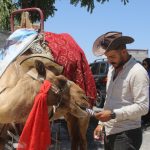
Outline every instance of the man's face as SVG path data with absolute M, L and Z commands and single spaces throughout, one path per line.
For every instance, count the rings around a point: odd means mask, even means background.
M 105 54 L 108 60 L 108 61 L 113 67 L 117 69 L 118 68 L 123 66 L 125 62 L 124 59 L 124 50 L 112 50 L 105 53 Z

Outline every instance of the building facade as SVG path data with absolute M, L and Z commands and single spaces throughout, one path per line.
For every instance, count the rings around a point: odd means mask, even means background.
M 149 57 L 148 50 L 149 49 L 128 49 L 129 54 L 130 54 L 137 60 L 141 62 L 144 60 L 142 59 L 146 59 L 144 58 Z

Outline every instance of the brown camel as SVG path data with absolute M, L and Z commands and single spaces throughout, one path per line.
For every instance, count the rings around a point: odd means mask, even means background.
M 85 107 L 89 107 L 89 103 L 85 100 L 86 98 L 85 94 L 81 88 L 74 83 L 68 80 L 62 75 L 57 76 L 51 71 L 46 68 L 48 67 L 52 67 L 59 71 L 60 71 L 60 67 L 49 59 L 48 57 L 44 57 L 39 55 L 32 55 L 28 56 L 22 56 L 18 57 L 16 61 L 11 64 L 4 73 L 0 80 L 1 84 L 0 85 L 0 123 L 5 124 L 14 122 L 15 123 L 24 123 L 27 118 L 30 111 L 33 105 L 34 98 L 37 94 L 39 90 L 40 86 L 45 79 L 50 81 L 53 86 L 49 92 L 47 102 L 48 106 L 59 105 L 56 115 L 60 116 L 63 115 L 66 119 L 70 128 L 69 130 L 72 138 L 72 150 L 76 149 L 75 144 L 78 137 L 72 128 L 72 124 L 75 122 L 70 119 L 74 116 L 77 120 L 77 125 L 81 133 L 81 137 L 83 137 L 83 141 L 86 148 L 86 131 L 82 130 L 84 125 L 84 128 L 89 125 L 87 124 L 88 114 L 79 107 L 84 105 Z M 87 149 L 85 148 L 81 148 L 82 150 Z
M 88 103 L 86 98 L 85 93 L 82 89 L 73 82 L 67 80 L 64 76 L 60 75 L 62 71 L 62 67 L 55 65 L 47 65 L 45 67 L 52 71 L 48 71 L 46 68 L 46 74 L 47 75 L 41 76 L 41 69 L 37 70 L 34 64 L 34 59 L 30 58 L 31 54 L 35 53 L 36 49 L 45 49 L 45 53 L 52 56 L 51 51 L 47 45 L 46 47 L 45 40 L 43 43 L 43 38 L 39 38 L 38 42 L 34 42 L 30 49 L 25 53 L 30 57 L 22 56 L 26 58 L 19 57 L 15 62 L 11 64 L 2 77 L 0 87 L 0 91 L 2 95 L 8 99 L 5 94 L 11 97 L 8 101 L 9 101 L 7 108 L 8 108 L 14 105 L 14 108 L 10 108 L 8 115 L 4 116 L 2 122 L 3 123 L 17 122 L 20 123 L 25 121 L 31 108 L 33 104 L 33 100 L 39 89 L 41 83 L 37 79 L 46 79 L 50 80 L 53 84 L 55 89 L 60 89 L 60 94 L 56 94 L 55 92 L 50 90 L 49 95 L 47 102 L 49 106 L 56 105 L 57 109 L 53 117 L 55 119 L 64 116 L 67 123 L 70 135 L 71 141 L 71 150 L 86 150 L 87 148 L 86 134 L 88 126 L 89 121 L 89 117 L 87 113 L 80 108 L 80 106 L 89 107 L 89 103 Z M 33 28 L 28 17 L 27 18 L 28 14 L 22 16 L 22 22 L 21 27 L 29 28 Z M 2 98 L 3 100 L 1 103 L 5 105 L 4 99 L 0 96 L 0 102 Z M 24 100 L 28 97 L 28 101 Z M 16 91 L 19 89 L 20 93 Z M 7 113 L 8 109 L 4 111 Z M 47 60 L 46 64 L 49 64 Z M 27 90 L 31 88 L 31 91 Z M 51 109 L 53 107 L 50 107 L 50 111 Z M 24 115 L 24 117 L 20 116 Z M 28 94 L 21 94 L 26 93 Z M 23 18 L 26 17 L 26 19 Z M 0 114 L 1 116 L 1 111 Z

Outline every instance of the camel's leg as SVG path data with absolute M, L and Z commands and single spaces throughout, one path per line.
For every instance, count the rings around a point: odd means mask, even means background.
M 65 117 L 65 118 L 67 122 L 68 129 L 71 141 L 71 150 L 78 150 L 80 139 L 79 133 L 79 129 L 77 121 L 77 118 L 68 113 Z
M 6 144 L 7 136 L 7 131 L 8 125 L 6 124 L 0 124 L 0 150 L 3 150 L 4 148 L 5 142 Z
M 87 146 L 86 133 L 88 127 L 89 119 L 90 118 L 80 118 L 80 119 L 75 117 L 72 115 L 68 113 L 66 117 L 65 115 L 65 118 L 67 122 L 69 132 L 71 139 L 71 150 L 87 150 Z
M 79 131 L 80 139 L 80 150 L 87 150 L 87 140 L 86 135 L 89 123 L 89 118 L 87 117 L 83 118 L 78 118 Z
M 0 137 L 0 150 L 4 150 L 5 140 L 4 139 Z
M 0 124 L 0 150 L 4 150 L 5 144 L 7 144 L 7 143 L 9 139 L 7 132 L 9 130 L 11 130 L 12 126 L 11 128 L 11 124 Z

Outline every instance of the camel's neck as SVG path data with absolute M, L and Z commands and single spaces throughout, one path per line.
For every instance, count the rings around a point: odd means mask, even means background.
M 25 120 L 29 113 L 33 105 L 34 98 L 37 94 L 39 90 L 41 84 L 40 82 L 35 80 L 29 76 L 28 75 L 24 75 L 17 83 L 14 87 L 10 88 L 8 88 L 3 92 L 0 95 L 0 104 L 1 108 L 0 111 L 0 123 L 20 122 L 22 122 Z

